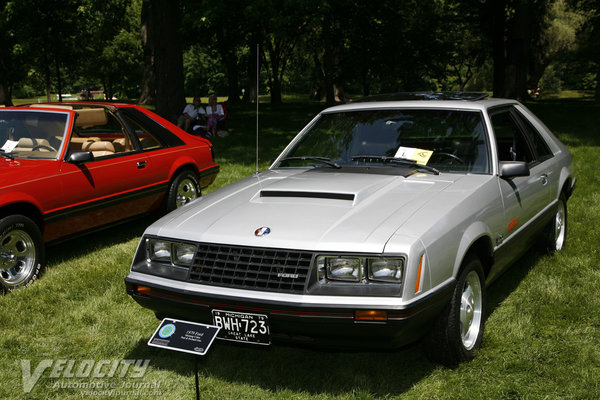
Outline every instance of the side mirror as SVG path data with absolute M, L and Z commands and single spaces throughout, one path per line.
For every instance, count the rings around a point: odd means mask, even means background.
M 526 162 L 516 161 L 511 161 L 507 162 L 499 162 L 500 177 L 504 179 L 509 179 L 514 177 L 525 176 L 529 176 L 530 172 L 529 168 Z
M 67 160 L 67 162 L 75 164 L 79 164 L 87 162 L 94 161 L 95 159 L 94 155 L 89 151 L 75 151 L 70 154 L 70 155 Z

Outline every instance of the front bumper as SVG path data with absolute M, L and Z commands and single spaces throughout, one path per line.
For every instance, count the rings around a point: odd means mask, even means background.
M 449 301 L 455 286 L 455 281 L 450 281 L 427 296 L 408 304 L 402 304 L 396 297 L 378 297 L 299 295 L 226 288 L 181 282 L 131 271 L 125 279 L 128 294 L 142 306 L 154 311 L 158 318 L 166 317 L 213 324 L 212 309 L 268 315 L 272 341 L 339 348 L 370 349 L 399 347 L 418 340 L 430 327 L 433 320 Z M 355 312 L 366 310 L 385 311 L 388 320 L 380 321 L 367 321 L 357 320 Z

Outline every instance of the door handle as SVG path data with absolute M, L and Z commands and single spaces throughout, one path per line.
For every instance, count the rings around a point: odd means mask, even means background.
M 147 161 L 138 161 L 137 163 L 137 167 L 138 169 L 142 169 L 145 168 L 148 163 Z
M 548 184 L 548 176 L 547 174 L 543 174 L 540 176 L 540 180 L 542 184 L 543 186 L 544 184 L 544 186 Z

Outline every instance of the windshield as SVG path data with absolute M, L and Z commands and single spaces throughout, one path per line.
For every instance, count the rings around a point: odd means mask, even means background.
M 56 159 L 64 139 L 68 117 L 68 113 L 55 111 L 15 110 L 0 110 L 0 146 L 3 156 L 13 158 L 48 159 Z
M 354 111 L 323 114 L 303 135 L 287 153 L 282 156 L 274 168 L 305 168 L 331 166 L 318 158 L 335 164 L 340 167 L 371 167 L 397 165 L 389 160 L 406 161 L 434 168 L 442 172 L 471 173 L 489 173 L 488 145 L 481 113 L 477 111 L 470 111 L 427 109 L 397 109 L 393 110 L 376 110 Z

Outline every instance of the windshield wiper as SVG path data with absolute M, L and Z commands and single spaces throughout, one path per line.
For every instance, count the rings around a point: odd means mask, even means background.
M 439 170 L 433 167 L 421 164 L 419 164 L 414 160 L 404 158 L 383 156 L 362 155 L 352 156 L 353 161 L 379 162 L 386 163 L 393 163 L 406 165 L 411 166 L 417 169 L 425 170 L 431 172 L 436 175 L 440 174 Z
M 303 160 L 301 161 L 309 160 L 321 162 L 333 168 L 339 169 L 343 167 L 340 165 L 334 162 L 330 159 L 325 157 L 315 156 L 295 156 L 293 157 L 288 157 L 284 158 L 279 162 L 298 160 Z
M 0 149 L 0 156 L 6 159 L 14 160 L 16 158 L 11 154 L 9 153 L 4 150 Z

